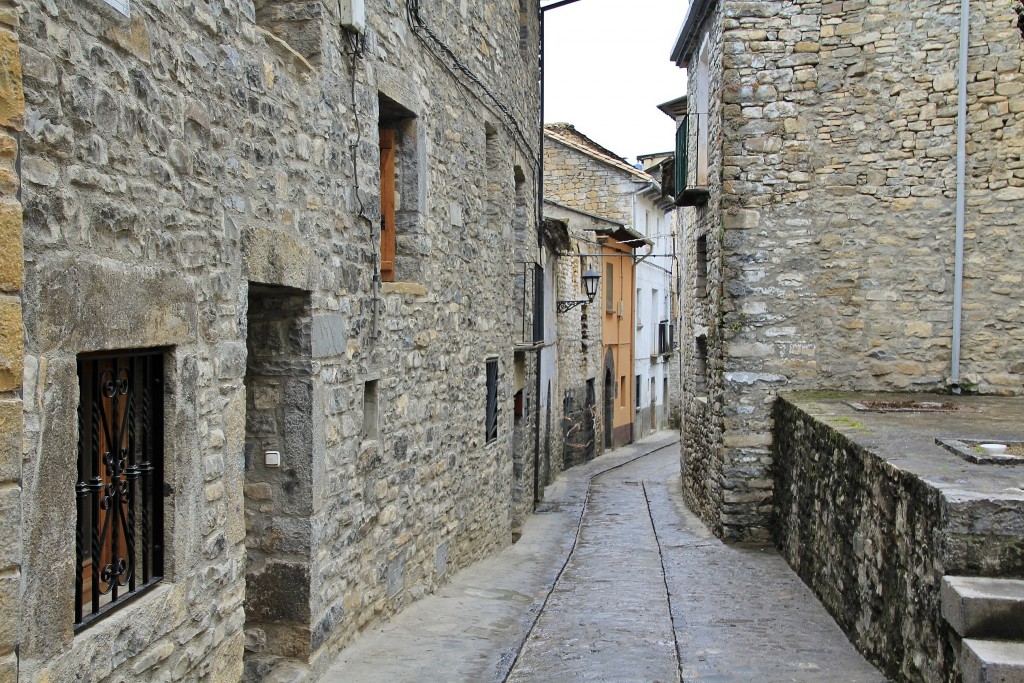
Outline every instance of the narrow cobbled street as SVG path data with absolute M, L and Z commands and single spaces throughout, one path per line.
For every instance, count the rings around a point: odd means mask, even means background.
M 382 626 L 372 628 L 340 655 L 324 681 L 722 681 L 750 682 L 885 681 L 884 677 L 860 656 L 809 591 L 770 546 L 728 546 L 715 539 L 683 505 L 678 484 L 678 444 L 673 435 L 663 432 L 563 474 L 547 491 L 545 501 L 516 544 L 453 577 L 451 583 Z

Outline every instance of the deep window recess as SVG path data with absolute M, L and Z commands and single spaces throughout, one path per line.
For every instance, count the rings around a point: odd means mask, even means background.
M 539 265 L 534 265 L 534 295 L 533 308 L 534 312 L 533 319 L 533 342 L 544 342 L 544 332 L 545 325 L 544 314 L 544 269 Z
M 164 550 L 163 376 L 164 352 L 148 350 L 78 357 L 80 396 L 78 412 L 78 457 L 75 600 L 75 630 L 79 629 L 120 604 L 158 583 L 163 576 Z
M 386 282 L 391 282 L 395 280 L 394 269 L 396 241 L 395 236 L 395 145 L 396 131 L 392 128 L 380 127 L 380 160 L 381 242 L 380 247 L 381 269 L 381 279 Z
M 703 299 L 707 294 L 707 279 L 708 273 L 707 250 L 707 238 L 705 234 L 696 239 L 696 279 L 695 283 L 696 289 L 696 296 Z
M 498 359 L 491 359 L 486 362 L 486 421 L 485 426 L 487 443 L 493 441 L 498 437 Z
M 371 380 L 364 383 L 363 410 L 363 423 L 362 436 L 363 440 L 376 440 L 378 437 L 378 380 Z
M 705 395 L 707 391 L 708 367 L 708 349 L 706 336 L 701 335 L 695 339 L 695 370 L 694 374 L 695 392 L 699 395 Z
M 379 99 L 380 190 L 381 229 L 380 240 L 380 275 L 383 282 L 403 281 L 414 282 L 421 278 L 421 264 L 422 246 L 417 237 L 423 218 L 421 211 L 425 187 L 422 182 L 419 157 L 422 152 L 416 117 L 413 113 L 380 93 Z

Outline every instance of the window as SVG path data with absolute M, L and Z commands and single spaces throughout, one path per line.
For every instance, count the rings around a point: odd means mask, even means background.
M 381 126 L 380 131 L 380 186 L 381 222 L 380 265 L 382 281 L 390 282 L 395 280 L 394 269 L 396 241 L 395 234 L 395 146 L 396 130 Z
M 486 442 L 491 442 L 497 439 L 498 433 L 498 359 L 491 359 L 486 362 L 486 415 L 485 422 Z
M 702 335 L 696 338 L 695 343 L 695 370 L 694 374 L 695 392 L 699 395 L 705 395 L 707 392 L 708 356 L 707 337 Z
M 371 380 L 364 383 L 363 414 L 363 421 L 362 438 L 364 441 L 369 440 L 376 440 L 378 437 L 378 380 Z
M 695 285 L 696 289 L 696 296 L 703 299 L 707 294 L 707 280 L 708 272 L 707 249 L 707 238 L 705 234 L 697 238 L 695 251 L 696 273 Z
M 639 413 L 641 406 L 641 389 L 642 375 L 635 375 L 635 398 L 634 402 L 635 406 L 635 411 Z
M 164 352 L 150 350 L 98 355 L 83 355 L 78 358 L 79 400 L 78 478 L 75 490 L 77 512 L 75 598 L 75 629 L 79 629 L 124 601 L 155 585 L 162 578 L 164 549 L 163 530 L 163 376 Z
M 529 13 L 527 0 L 518 0 L 519 36 L 519 45 L 520 51 L 526 51 L 529 46 Z
M 380 204 L 380 277 L 383 282 L 405 281 L 412 282 L 421 280 L 421 256 L 425 248 L 420 237 L 426 193 L 425 181 L 420 172 L 424 153 L 418 120 L 413 113 L 381 94 L 379 98 Z
M 608 314 L 614 311 L 614 303 L 613 298 L 614 292 L 613 267 L 611 263 L 607 263 L 605 269 L 605 310 Z
M 626 388 L 626 378 L 624 375 L 620 377 L 620 391 L 619 395 L 620 399 L 620 407 L 625 408 L 626 406 L 626 399 L 627 395 Z

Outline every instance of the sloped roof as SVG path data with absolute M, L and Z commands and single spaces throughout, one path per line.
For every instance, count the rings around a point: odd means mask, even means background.
M 575 129 L 573 125 L 566 123 L 553 123 L 544 125 L 545 136 L 566 146 L 581 152 L 597 160 L 626 172 L 636 177 L 639 182 L 656 182 L 652 176 L 634 167 L 623 159 Z
M 690 5 L 670 57 L 671 60 L 681 67 L 687 67 L 695 47 L 695 38 L 699 35 L 700 29 L 714 6 L 717 4 L 717 0 L 693 0 Z

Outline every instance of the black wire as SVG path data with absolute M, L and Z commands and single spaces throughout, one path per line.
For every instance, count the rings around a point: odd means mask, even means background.
M 419 0 L 406 0 L 407 15 L 414 33 L 456 78 L 456 82 L 460 82 L 457 76 L 443 58 L 436 53 L 430 43 L 431 40 L 456 67 L 460 71 L 470 79 L 493 103 L 503 116 L 503 124 L 510 133 L 517 137 L 522 146 L 529 152 L 528 158 L 532 161 L 537 158 L 533 148 L 519 126 L 514 114 L 472 71 L 461 62 L 450 47 L 436 35 L 424 21 L 419 13 Z M 421 31 L 429 37 L 430 41 L 424 39 L 420 32 Z

